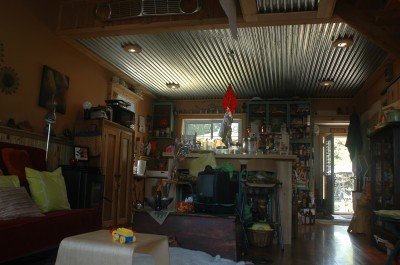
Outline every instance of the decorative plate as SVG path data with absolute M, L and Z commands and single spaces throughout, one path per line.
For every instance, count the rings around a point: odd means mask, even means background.
M 7 66 L 0 68 L 0 88 L 3 93 L 10 95 L 14 93 L 15 93 L 18 88 L 19 84 L 19 80 L 17 72 L 12 68 Z

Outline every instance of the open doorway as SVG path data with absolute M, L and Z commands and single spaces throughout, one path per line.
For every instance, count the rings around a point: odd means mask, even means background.
M 352 195 L 355 185 L 354 177 L 352 171 L 352 164 L 347 147 L 345 145 L 347 138 L 345 135 L 329 134 L 323 137 L 323 184 L 323 197 L 326 203 L 326 210 L 329 214 L 342 215 L 352 215 L 354 211 L 353 208 Z

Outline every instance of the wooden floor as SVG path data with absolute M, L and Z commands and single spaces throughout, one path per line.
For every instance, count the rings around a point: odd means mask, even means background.
M 362 235 L 355 235 L 347 232 L 347 226 L 320 224 L 313 225 L 300 225 L 297 238 L 293 240 L 292 245 L 286 245 L 282 253 L 280 246 L 276 244 L 263 248 L 259 248 L 251 247 L 247 253 L 244 260 L 252 261 L 256 265 L 261 265 L 265 264 L 272 265 L 384 265 L 386 258 L 386 254 L 370 244 L 366 236 Z M 6 264 L 15 265 L 20 265 L 24 264 L 28 265 L 54 265 L 56 256 L 56 250 L 37 256 L 32 256 L 26 259 Z
M 251 247 L 247 253 L 244 259 L 253 261 L 254 264 L 283 265 L 384 265 L 387 255 L 373 246 L 365 235 L 347 233 L 347 226 L 319 224 L 313 225 L 299 225 L 298 234 L 297 238 L 293 240 L 291 245 L 285 245 L 283 253 L 280 247 L 276 244 L 263 248 L 259 248 Z

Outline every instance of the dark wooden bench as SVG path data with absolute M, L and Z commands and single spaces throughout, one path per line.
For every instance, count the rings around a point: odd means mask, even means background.
M 241 257 L 240 248 L 240 241 L 237 237 L 239 226 L 235 216 L 231 215 L 227 216 L 222 216 L 194 213 L 187 213 L 171 212 L 161 225 L 145 210 L 135 211 L 133 218 L 133 230 L 140 233 L 145 233 L 158 234 L 175 237 L 180 247 L 195 250 L 203 251 L 213 256 L 218 255 L 227 259 L 237 260 Z

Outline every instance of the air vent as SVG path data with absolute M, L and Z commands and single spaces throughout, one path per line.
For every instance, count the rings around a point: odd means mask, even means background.
M 149 16 L 178 15 L 187 15 L 197 13 L 201 8 L 200 0 L 196 0 L 196 4 L 188 6 L 187 0 L 124 0 L 120 1 L 115 1 L 107 3 L 102 4 L 97 6 L 95 12 L 97 18 L 103 21 L 122 20 L 136 17 Z

